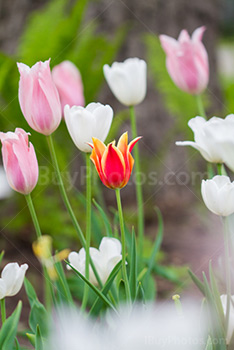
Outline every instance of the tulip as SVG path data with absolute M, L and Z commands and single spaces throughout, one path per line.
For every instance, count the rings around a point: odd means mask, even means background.
M 116 147 L 114 141 L 106 146 L 99 140 L 93 137 L 93 145 L 89 144 L 93 149 L 92 153 L 90 157 L 94 164 L 98 173 L 100 178 L 104 185 L 112 189 L 119 189 L 124 187 L 128 182 L 131 175 L 132 169 L 134 164 L 134 160 L 131 154 L 131 152 L 136 143 L 140 140 L 141 137 L 137 137 L 128 144 L 128 135 L 126 131 L 120 138 Z
M 231 296 L 230 308 L 229 319 L 228 328 L 227 332 L 226 339 L 227 344 L 229 344 L 231 340 L 234 333 L 234 305 L 233 307 L 234 300 L 234 296 Z M 226 317 L 227 303 L 227 295 L 221 295 L 220 297 L 224 313 L 225 318 Z
M 12 190 L 8 183 L 5 171 L 3 167 L 1 165 L 0 168 L 0 200 L 10 197 L 12 193 Z
M 42 264 L 43 265 L 47 268 L 47 271 L 51 280 L 55 280 L 59 277 L 58 276 L 57 272 L 54 266 L 55 263 L 63 260 L 67 258 L 71 250 L 65 249 L 57 253 L 53 256 L 52 253 L 52 239 L 50 236 L 46 235 L 42 235 L 36 240 L 38 241 L 33 242 L 32 248 L 35 255 Z
M 91 152 L 91 149 L 88 143 L 92 143 L 92 137 L 98 138 L 104 142 L 109 132 L 113 117 L 113 112 L 112 108 L 108 105 L 103 105 L 100 103 L 89 103 L 85 108 L 80 106 L 74 106 L 70 108 L 68 105 L 65 106 L 64 111 L 65 121 L 69 132 L 71 137 L 77 148 L 86 153 Z
M 202 180 L 201 192 L 204 202 L 209 210 L 217 215 L 222 216 L 228 216 L 234 213 L 234 182 L 231 182 L 229 176 L 222 176 L 218 175 L 208 180 Z
M 52 77 L 55 84 L 59 93 L 59 95 L 62 107 L 63 112 L 66 104 L 70 106 L 84 106 L 84 99 L 82 79 L 79 71 L 75 65 L 70 61 L 67 60 L 55 66 L 52 70 Z
M 234 159 L 233 155 L 234 139 L 234 115 L 230 114 L 225 119 L 214 117 L 207 121 L 203 118 L 199 116 L 191 119 L 188 124 L 194 133 L 194 138 L 195 142 L 192 141 L 176 142 L 176 145 L 181 146 L 191 146 L 199 151 L 204 158 L 209 162 L 218 163 L 225 163 L 230 166 L 232 164 L 234 169 Z
M 25 274 L 28 268 L 28 265 L 26 264 L 19 266 L 18 263 L 8 263 L 4 268 L 2 271 L 0 281 L 0 299 L 3 299 L 8 296 L 13 296 L 17 294 L 20 290 L 22 286 L 24 280 Z
M 100 278 L 103 284 L 106 282 L 111 272 L 115 266 L 122 258 L 121 252 L 122 248 L 121 244 L 119 240 L 114 238 L 104 237 L 101 242 L 98 249 L 90 247 L 89 252 L 90 252 L 90 256 L 94 264 Z M 68 259 L 71 265 L 78 271 L 85 276 L 85 266 L 86 256 L 85 249 L 82 247 L 78 253 L 73 251 L 69 254 Z M 91 267 L 89 269 L 89 279 L 92 284 L 98 285 L 98 283 Z
M 147 66 L 145 61 L 138 58 L 130 58 L 122 62 L 114 62 L 111 67 L 106 64 L 103 68 L 105 78 L 112 92 L 115 96 L 123 105 L 128 106 L 133 106 L 138 104 L 142 102 L 145 97 L 146 93 L 147 83 Z
M 199 94 L 207 87 L 209 78 L 209 65 L 207 52 L 202 42 L 202 39 L 205 28 L 204 26 L 196 29 L 193 33 L 191 39 L 186 29 L 182 30 L 177 40 L 171 37 L 164 35 L 160 35 L 161 44 L 166 54 L 166 64 L 168 72 L 175 84 L 182 90 L 191 94 Z
M 36 156 L 34 148 L 32 144 L 28 140 L 28 134 L 22 129 L 16 128 L 15 132 L 0 133 L 0 139 L 2 143 L 2 149 L 3 163 L 6 173 L 8 182 L 11 187 L 16 191 L 26 195 L 32 192 L 37 183 L 38 179 L 38 165 Z
M 31 128 L 40 133 L 46 135 L 50 135 L 56 130 L 60 123 L 62 115 L 61 112 L 61 105 L 58 92 L 52 78 L 49 64 L 50 60 L 43 62 L 38 62 L 33 66 L 31 68 L 22 63 L 17 63 L 20 74 L 19 89 L 19 101 L 22 112 L 24 116 Z

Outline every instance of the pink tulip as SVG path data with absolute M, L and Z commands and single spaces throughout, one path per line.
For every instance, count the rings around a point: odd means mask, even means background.
M 19 89 L 19 101 L 22 112 L 24 116 L 31 128 L 44 135 L 49 135 L 55 131 L 59 125 L 61 120 L 61 105 L 58 92 L 52 78 L 49 64 L 50 60 L 43 62 L 38 62 L 31 68 L 22 63 L 17 63 L 20 74 Z
M 38 165 L 36 156 L 34 148 L 32 144 L 28 140 L 28 134 L 22 129 L 16 128 L 15 132 L 8 132 L 6 133 L 0 132 L 0 139 L 2 143 L 2 149 L 3 163 L 6 173 L 9 184 L 14 190 L 23 194 L 28 194 L 32 192 L 37 183 L 38 179 Z
M 67 60 L 54 67 L 52 70 L 52 77 L 58 90 L 61 102 L 63 112 L 66 104 L 67 104 L 71 107 L 75 105 L 76 106 L 84 106 L 84 99 L 82 79 L 79 71 L 75 65 L 71 62 Z
M 207 86 L 209 78 L 209 65 L 207 52 L 202 42 L 202 39 L 205 28 L 204 26 L 196 29 L 192 35 L 191 38 L 186 30 L 182 30 L 179 36 L 178 41 L 166 35 L 160 35 L 161 44 L 167 56 L 166 61 L 167 70 L 175 84 L 182 90 L 191 94 L 200 94 Z

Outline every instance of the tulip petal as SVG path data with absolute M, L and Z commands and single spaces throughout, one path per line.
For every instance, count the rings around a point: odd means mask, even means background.
M 128 150 L 131 154 L 131 152 L 133 148 L 136 144 L 142 137 L 140 137 L 142 136 L 138 137 L 131 141 L 128 146 Z
M 4 281 L 1 277 L 0 279 L 0 300 L 4 298 L 5 298 L 6 294 L 6 286 Z
M 202 41 L 203 35 L 206 30 L 206 27 L 204 26 L 200 26 L 202 27 L 199 27 L 194 31 L 192 35 L 192 39 L 194 42 L 198 41 Z
M 179 42 L 182 43 L 186 42 L 190 42 L 190 37 L 187 30 L 183 29 L 180 33 L 178 39 Z
M 3 144 L 2 149 L 3 161 L 4 167 L 6 171 L 7 179 L 10 186 L 16 191 L 21 192 L 19 193 L 24 193 L 24 192 L 26 185 L 24 177 L 16 156 L 13 149 L 12 145 L 7 141 L 6 140 Z
M 103 237 L 99 246 L 99 249 L 102 255 L 107 259 L 111 259 L 111 258 L 121 254 L 122 248 L 122 246 L 119 240 L 114 238 L 104 237 Z
M 17 294 L 21 288 L 24 280 L 25 274 L 28 268 L 28 265 L 26 264 L 22 264 L 17 270 L 17 272 L 15 276 L 15 280 L 12 286 L 10 293 L 8 292 L 7 296 L 13 296 Z
M 128 133 L 126 132 L 122 134 L 118 142 L 117 147 L 121 152 L 123 154 L 124 158 L 126 158 L 128 147 Z
M 102 169 L 106 179 L 110 188 L 120 188 L 124 181 L 125 177 L 125 164 L 123 156 L 116 146 L 113 146 L 113 144 L 109 144 L 103 155 L 101 162 Z
M 177 40 L 169 36 L 165 35 L 161 35 L 159 36 L 161 44 L 166 54 L 170 54 L 176 51 L 178 47 L 178 43 Z

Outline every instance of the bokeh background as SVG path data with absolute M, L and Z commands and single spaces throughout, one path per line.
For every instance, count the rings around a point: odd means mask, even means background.
M 160 297 L 167 298 L 176 292 L 192 293 L 186 271 L 188 265 L 199 275 L 207 269 L 209 258 L 217 262 L 222 249 L 221 225 L 216 217 L 208 212 L 201 200 L 200 189 L 201 179 L 206 176 L 206 163 L 195 150 L 175 147 L 175 140 L 192 139 L 192 134 L 187 125 L 188 120 L 198 114 L 195 98 L 180 91 L 171 81 L 165 67 L 165 56 L 160 46 L 158 34 L 166 34 L 176 38 L 184 27 L 191 33 L 199 26 L 205 25 L 207 29 L 204 36 L 204 43 L 209 54 L 210 70 L 210 82 L 203 98 L 209 116 L 217 115 L 221 117 L 234 112 L 234 2 L 230 0 L 198 0 L 194 1 L 180 0 L 96 0 L 92 1 L 84 0 L 73 1 L 63 0 L 0 0 L 0 130 L 5 132 L 20 127 L 31 132 L 31 141 L 35 146 L 40 166 L 40 177 L 38 185 L 33 193 L 33 197 L 43 233 L 52 235 L 54 239 L 54 249 L 72 248 L 78 250 L 79 244 L 67 213 L 60 198 L 49 156 L 45 138 L 29 128 L 20 111 L 17 94 L 19 75 L 16 65 L 17 61 L 31 65 L 40 60 L 51 58 L 51 67 L 66 59 L 73 61 L 80 70 L 83 80 L 86 104 L 95 100 L 112 106 L 115 113 L 114 122 L 108 139 L 118 138 L 123 131 L 130 130 L 128 112 L 113 96 L 104 80 L 102 68 L 105 63 L 111 64 L 115 60 L 121 61 L 127 58 L 136 56 L 145 59 L 148 65 L 148 90 L 146 98 L 136 109 L 139 135 L 144 135 L 140 147 L 147 238 L 145 254 L 157 232 L 158 223 L 154 207 L 159 206 L 164 219 L 164 239 L 156 268 L 156 285 Z M 31 266 L 28 274 L 38 287 L 40 294 L 40 265 L 32 253 L 31 245 L 36 236 L 24 198 L 15 192 L 8 198 L 1 198 L 0 203 L 0 248 L 5 250 L 4 262 L 10 261 L 27 262 Z M 78 218 L 84 226 L 85 203 L 83 195 L 85 170 L 83 156 L 74 146 L 63 122 L 54 135 L 60 164 L 68 192 Z M 116 226 L 115 203 L 113 192 L 103 187 L 93 171 L 95 184 L 93 195 L 110 216 L 114 227 Z M 122 193 L 127 223 L 130 228 L 137 220 L 134 181 L 134 176 Z M 106 229 L 95 208 L 93 214 L 93 244 L 97 245 Z

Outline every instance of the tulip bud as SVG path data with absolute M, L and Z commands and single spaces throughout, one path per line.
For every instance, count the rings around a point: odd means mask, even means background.
M 2 143 L 2 149 L 3 163 L 6 173 L 8 182 L 11 187 L 16 191 L 26 195 L 32 192 L 37 183 L 38 179 L 38 165 L 36 156 L 34 148 L 32 144 L 28 140 L 28 134 L 22 129 L 16 128 L 15 132 L 0 133 L 0 139 Z
M 129 106 L 133 106 L 138 104 L 142 102 L 145 97 L 146 93 L 147 85 L 147 66 L 145 61 L 138 58 L 130 58 L 122 62 L 114 62 L 111 67 L 106 64 L 103 68 L 105 78 L 112 92 L 119 101 L 124 105 Z
M 38 62 L 33 66 L 31 68 L 22 63 L 17 63 L 20 74 L 19 89 L 19 101 L 22 112 L 24 116 L 31 128 L 40 133 L 46 135 L 50 135 L 56 130 L 60 123 L 62 115 L 61 114 L 61 105 L 58 92 L 54 82 L 53 82 L 49 64 L 50 60 L 43 62 Z
M 191 94 L 199 94 L 207 87 L 209 78 L 209 65 L 207 52 L 202 42 L 202 39 L 205 28 L 204 26 L 196 29 L 191 38 L 186 30 L 182 30 L 177 40 L 171 37 L 164 35 L 160 35 L 161 44 L 166 54 L 166 64 L 168 72 L 175 84 L 182 90 Z
M 180 142 L 176 142 L 176 145 L 181 146 L 191 146 L 199 151 L 204 158 L 209 162 L 218 163 L 226 163 L 230 167 L 234 169 L 234 158 L 233 154 L 234 140 L 234 114 L 228 115 L 225 119 L 221 118 L 213 117 L 207 121 L 202 117 L 196 117 L 191 119 L 188 124 L 194 133 L 194 138 L 195 142 L 189 141 Z
M 234 333 L 234 305 L 233 307 L 234 300 L 234 296 L 231 296 L 230 309 L 229 317 L 228 328 L 226 338 L 227 345 L 229 344 L 231 340 Z M 224 313 L 225 318 L 226 317 L 227 305 L 227 295 L 221 295 L 220 297 Z
M 126 131 L 120 138 L 116 147 L 114 141 L 106 146 L 99 140 L 94 138 L 93 139 L 93 145 L 89 145 L 94 148 L 93 149 L 90 159 L 92 160 L 95 166 L 100 178 L 104 185 L 112 189 L 123 188 L 128 182 L 131 175 L 134 163 L 134 160 L 131 154 L 131 152 L 136 143 L 140 140 L 141 136 L 133 140 L 128 144 L 128 135 Z
M 79 71 L 77 67 L 71 62 L 67 60 L 55 66 L 52 70 L 52 77 L 55 84 L 59 93 L 59 95 L 62 107 L 63 112 L 66 104 L 70 106 L 84 106 L 84 99 L 82 79 Z
M 113 117 L 113 112 L 112 108 L 108 105 L 103 105 L 100 103 L 90 103 L 84 108 L 80 106 L 74 106 L 70 108 L 68 105 L 65 106 L 64 111 L 65 121 L 69 132 L 71 137 L 77 148 L 84 152 L 91 152 L 92 150 L 88 143 L 92 143 L 92 137 L 98 138 L 104 142 L 109 132 Z
M 26 264 L 19 266 L 18 263 L 8 263 L 4 268 L 2 271 L 0 281 L 0 299 L 2 299 L 8 296 L 13 296 L 17 294 L 21 288 L 24 280 L 25 274 L 28 268 L 28 265 Z
M 119 240 L 114 238 L 104 237 L 101 242 L 98 249 L 90 247 L 90 256 L 94 264 L 100 278 L 103 284 L 106 282 L 111 272 L 115 266 L 122 258 L 121 252 L 122 248 L 121 244 Z M 85 276 L 85 269 L 86 253 L 84 248 L 81 248 L 78 253 L 73 251 L 69 254 L 68 259 L 71 265 L 78 271 Z M 98 283 L 90 265 L 89 278 L 91 283 L 98 286 Z M 70 269 L 69 265 L 67 269 Z
M 228 216 L 234 213 L 234 182 L 231 182 L 229 176 L 222 176 L 218 175 L 208 180 L 202 180 L 201 192 L 204 202 L 208 209 L 217 215 L 222 216 Z

